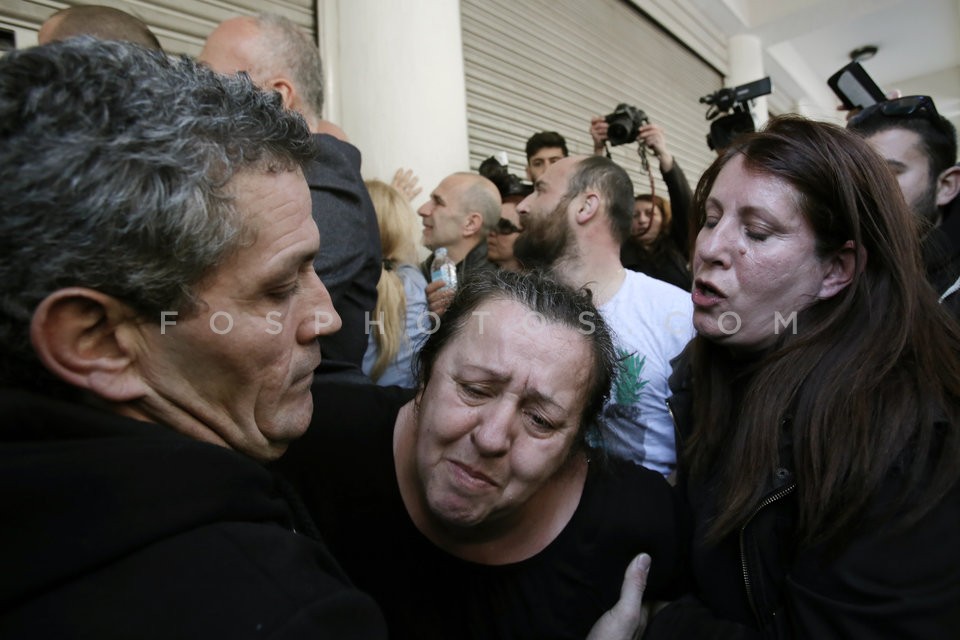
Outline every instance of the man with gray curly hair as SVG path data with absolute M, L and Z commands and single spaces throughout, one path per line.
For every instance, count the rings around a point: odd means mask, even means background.
M 74 637 L 121 638 L 382 637 L 382 620 L 373 601 L 353 589 L 312 528 L 293 492 L 258 463 L 275 459 L 307 429 L 313 410 L 311 383 L 321 355 L 316 339 L 340 328 L 328 294 L 312 267 L 320 243 L 301 166 L 314 156 L 309 133 L 301 118 L 284 109 L 278 97 L 258 91 L 246 77 L 222 77 L 186 59 L 175 60 L 130 44 L 82 37 L 8 54 L 0 63 L 0 497 L 8 524 L 0 529 L 0 636 L 5 638 Z
M 334 306 L 343 319 L 343 328 L 335 335 L 320 339 L 324 362 L 319 372 L 327 380 L 334 378 L 356 382 L 370 382 L 362 373 L 361 366 L 367 343 L 367 321 L 375 308 L 382 258 L 377 219 L 360 171 L 361 153 L 348 142 L 340 128 L 323 119 L 323 75 L 318 46 L 310 36 L 288 18 L 272 14 L 231 18 L 219 24 L 208 37 L 199 58 L 217 72 L 231 74 L 243 71 L 262 89 L 279 93 L 286 108 L 302 113 L 313 135 L 317 151 L 312 162 L 304 167 L 313 205 L 313 215 L 323 238 L 324 246 L 315 263 L 316 271 L 330 292 Z

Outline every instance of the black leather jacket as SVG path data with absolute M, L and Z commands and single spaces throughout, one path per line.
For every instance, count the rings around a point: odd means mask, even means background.
M 717 510 L 712 483 L 690 483 L 681 470 L 677 487 L 692 512 L 695 530 L 691 551 L 694 589 L 653 617 L 644 638 L 655 640 L 666 638 L 906 638 L 941 639 L 960 637 L 960 511 L 960 486 L 955 487 L 945 500 L 910 529 L 899 529 L 874 516 L 886 512 L 887 503 L 897 491 L 900 473 L 895 469 L 873 504 L 864 526 L 840 551 L 819 546 L 800 547 L 796 540 L 796 479 L 789 465 L 792 455 L 785 437 L 780 459 L 786 462 L 771 479 L 768 493 L 738 532 L 711 547 L 702 539 L 709 519 Z M 683 353 L 675 364 L 670 405 L 678 427 L 678 449 L 691 428 L 690 418 L 691 384 Z

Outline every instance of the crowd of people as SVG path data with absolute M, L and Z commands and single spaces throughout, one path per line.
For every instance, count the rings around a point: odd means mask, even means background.
M 667 193 L 637 192 L 627 172 L 606 155 L 607 121 L 584 116 L 595 154 L 571 157 L 563 134 L 545 129 L 528 138 L 523 179 L 494 155 L 473 172 L 452 167 L 419 208 L 416 172 L 400 169 L 391 183 L 363 179 L 360 151 L 338 125 L 323 119 L 323 69 L 312 38 L 284 17 L 267 14 L 226 19 L 210 33 L 197 60 L 166 55 L 145 23 L 115 8 L 79 5 L 55 12 L 40 29 L 39 45 L 0 58 L 0 493 L 10 521 L 0 534 L 5 579 L 0 584 L 0 638 L 334 637 L 339 638 L 952 638 L 960 625 L 960 497 L 960 180 L 956 132 L 927 96 L 895 97 L 851 115 L 845 128 L 787 114 L 730 141 L 692 189 L 659 123 L 643 123 L 635 139 L 656 158 Z M 453 260 L 457 283 L 451 287 L 432 267 L 438 252 Z

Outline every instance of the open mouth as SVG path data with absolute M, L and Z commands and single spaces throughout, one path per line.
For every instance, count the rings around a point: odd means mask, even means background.
M 726 296 L 724 293 L 711 284 L 702 280 L 697 279 L 694 284 L 692 295 L 692 301 L 696 307 L 712 307 L 720 303 Z
M 697 279 L 695 286 L 696 290 L 706 296 L 713 297 L 724 297 L 723 293 L 709 283 Z

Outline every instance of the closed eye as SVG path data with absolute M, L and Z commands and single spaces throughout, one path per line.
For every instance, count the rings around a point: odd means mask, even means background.
M 282 302 L 288 300 L 301 291 L 304 278 L 310 277 L 313 273 L 314 269 L 313 262 L 313 256 L 302 262 L 299 267 L 295 279 L 267 292 L 267 296 L 277 301 Z
M 528 420 L 534 424 L 542 429 L 546 430 L 553 431 L 553 424 L 548 420 L 539 414 L 529 411 L 526 414 Z
M 272 291 L 268 293 L 268 296 L 273 299 L 279 301 L 286 301 L 300 291 L 301 287 L 300 281 L 299 279 L 287 287 L 281 289 Z
M 491 397 L 492 392 L 487 386 L 460 380 L 456 382 L 458 391 L 463 398 L 468 401 L 479 401 Z
M 525 416 L 536 429 L 546 432 L 551 432 L 555 431 L 555 426 L 547 419 L 536 412 L 530 410 L 524 412 Z

